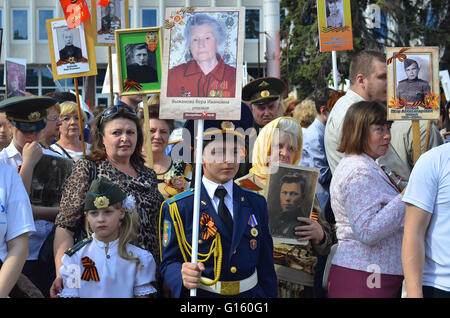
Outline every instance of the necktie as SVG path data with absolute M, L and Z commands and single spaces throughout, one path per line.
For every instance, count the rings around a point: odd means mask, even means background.
M 226 226 L 230 233 L 234 232 L 233 231 L 233 220 L 230 212 L 225 204 L 225 203 L 224 199 L 227 193 L 226 189 L 222 187 L 218 187 L 215 192 L 215 196 L 216 196 L 220 199 L 218 207 L 218 212 L 219 216 Z

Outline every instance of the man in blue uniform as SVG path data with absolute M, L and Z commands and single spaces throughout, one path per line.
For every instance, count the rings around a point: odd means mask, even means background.
M 273 243 L 269 232 L 267 204 L 263 196 L 239 187 L 232 181 L 239 168 L 240 147 L 244 145 L 244 135 L 235 129 L 240 123 L 236 121 L 205 121 L 202 163 L 203 173 L 200 198 L 200 219 L 198 253 L 198 264 L 190 263 L 192 237 L 194 189 L 190 189 L 164 202 L 161 208 L 161 229 L 160 233 L 161 255 L 160 272 L 175 297 L 188 297 L 190 289 L 197 288 L 197 297 L 219 297 L 264 298 L 277 296 L 277 284 L 273 261 Z

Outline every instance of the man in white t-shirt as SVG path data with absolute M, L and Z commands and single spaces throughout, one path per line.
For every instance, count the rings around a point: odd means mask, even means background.
M 428 151 L 419 158 L 412 171 L 403 200 L 407 204 L 406 208 L 405 223 L 402 251 L 402 261 L 406 285 L 407 297 L 450 297 L 450 170 L 450 144 L 445 144 Z

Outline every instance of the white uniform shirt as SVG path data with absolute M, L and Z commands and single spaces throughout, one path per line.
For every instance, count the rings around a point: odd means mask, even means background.
M 8 165 L 0 163 L 0 259 L 4 262 L 8 254 L 6 243 L 24 233 L 35 231 L 35 227 L 29 198 L 24 187 L 20 176 L 13 168 Z
M 53 222 L 45 220 L 39 219 L 34 222 L 35 224 L 36 232 L 30 235 L 29 240 L 29 255 L 27 260 L 37 260 L 39 253 L 41 247 L 48 235 L 51 231 L 53 227 Z M 16 148 L 12 141 L 9 146 L 3 149 L 0 153 L 0 163 L 5 163 L 16 169 L 23 163 L 23 159 L 21 154 Z M 43 155 L 59 156 L 58 154 L 52 151 L 42 148 Z M 20 179 L 21 183 L 23 181 Z
M 216 212 L 218 212 L 218 208 L 220 200 L 215 194 L 216 189 L 220 186 L 222 186 L 226 189 L 227 193 L 225 197 L 224 198 L 224 202 L 230 213 L 233 218 L 233 184 L 234 180 L 230 180 L 224 184 L 218 184 L 208 179 L 204 176 L 202 178 L 203 185 L 204 185 L 209 196 L 210 197 Z
M 140 259 L 140 265 L 136 266 L 135 261 L 122 259 L 118 253 L 118 239 L 109 243 L 108 251 L 106 254 L 106 244 L 94 238 L 93 236 L 92 240 L 76 252 L 71 257 L 65 254 L 62 259 L 62 265 L 60 272 L 64 282 L 64 286 L 63 290 L 58 296 L 63 297 L 98 298 L 131 298 L 135 296 L 149 295 L 157 291 L 150 283 L 155 281 L 156 264 L 151 253 L 145 250 L 130 244 L 127 245 L 127 252 Z M 82 280 L 81 278 L 85 269 L 82 264 L 81 259 L 87 256 L 94 262 L 98 273 L 99 281 L 89 280 L 90 281 Z

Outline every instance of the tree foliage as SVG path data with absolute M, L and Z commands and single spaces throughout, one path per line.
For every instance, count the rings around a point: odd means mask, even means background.
M 361 0 L 351 0 L 353 39 L 353 51 L 337 51 L 338 71 L 347 79 L 350 60 L 355 53 L 365 49 L 377 50 L 384 52 L 386 47 L 440 46 L 440 69 L 450 69 L 450 13 L 448 0 L 381 0 L 377 1 Z M 304 98 L 316 88 L 325 87 L 327 83 L 326 79 L 332 70 L 332 63 L 331 52 L 321 53 L 319 49 L 319 41 L 316 0 L 281 0 L 281 8 L 287 8 L 287 14 L 281 25 L 281 38 L 284 43 L 281 68 L 282 77 L 289 85 L 290 89 L 298 87 L 299 98 Z M 382 38 L 376 29 L 368 28 L 365 17 L 365 11 L 370 4 L 377 4 L 387 17 L 387 33 Z

